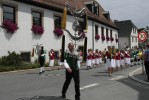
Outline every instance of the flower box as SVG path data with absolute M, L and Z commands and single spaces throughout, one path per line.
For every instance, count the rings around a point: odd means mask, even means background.
M 114 41 L 114 39 L 115 38 L 111 37 L 111 41 Z
M 63 35 L 63 30 L 61 28 L 57 27 L 58 28 L 55 28 L 53 32 L 55 33 L 55 36 L 59 37 Z
M 106 40 L 105 39 L 105 36 L 103 34 L 101 37 L 102 41 Z
M 33 25 L 31 31 L 32 29 L 33 33 L 41 35 L 42 33 L 43 35 L 44 29 L 42 26 L 37 25 Z
M 14 33 L 18 28 L 17 24 L 9 20 L 4 20 L 2 24 L 2 28 L 5 28 L 8 34 L 9 33 Z
M 100 37 L 97 33 L 95 36 L 96 41 L 97 40 L 101 39 L 100 38 Z
M 109 41 L 110 39 L 110 37 L 106 37 L 106 40 Z

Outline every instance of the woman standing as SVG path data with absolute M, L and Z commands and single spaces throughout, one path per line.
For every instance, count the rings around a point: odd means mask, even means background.
M 108 69 L 109 76 L 112 76 L 112 69 L 113 69 L 111 65 L 111 55 L 110 50 L 111 52 L 111 48 L 112 47 L 108 46 L 108 51 L 106 51 L 106 56 L 105 54 L 106 58 L 106 64 L 105 65 Z

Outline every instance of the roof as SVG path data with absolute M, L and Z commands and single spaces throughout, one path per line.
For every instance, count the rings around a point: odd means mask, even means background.
M 137 27 L 133 24 L 131 20 L 125 20 L 123 21 L 115 21 L 115 23 L 119 28 L 119 37 L 129 37 L 131 34 L 132 28 L 136 28 L 137 30 Z
M 60 12 L 63 12 L 63 10 L 65 6 L 65 2 L 68 1 L 72 8 L 73 8 L 77 7 L 75 6 L 75 1 L 73 0 L 14 0 L 16 1 L 25 3 L 37 6 L 48 9 Z M 83 2 L 93 2 L 99 5 L 99 16 L 98 16 L 94 14 L 88 9 L 86 9 L 88 16 L 89 19 L 95 21 L 99 22 L 100 23 L 110 27 L 118 30 L 118 28 L 115 24 L 111 19 L 109 20 L 108 20 L 103 16 L 102 12 L 106 12 L 105 11 L 99 3 L 95 0 L 78 0 L 77 6 L 78 6 L 78 9 L 83 9 L 81 8 L 86 7 L 85 3 Z

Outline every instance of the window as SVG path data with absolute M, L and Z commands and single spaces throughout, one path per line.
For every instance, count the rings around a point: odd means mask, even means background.
M 94 7 L 94 12 L 98 17 L 99 13 L 99 7 L 100 6 L 96 5 Z
M 109 11 L 104 11 L 106 12 L 103 12 L 104 17 L 108 20 L 110 20 L 110 15 Z
M 3 5 L 3 20 L 9 20 L 15 23 L 16 21 L 16 13 L 15 15 L 16 11 L 15 13 L 15 7 L 10 6 L 6 5 Z
M 59 27 L 61 27 L 61 17 L 59 16 L 54 16 L 54 28 Z
M 86 4 L 87 8 L 92 12 L 92 4 Z
M 132 42 L 134 42 L 134 37 L 132 37 Z
M 115 35 L 115 39 L 118 39 L 118 37 L 116 33 Z
M 21 56 L 22 61 L 29 62 L 31 61 L 30 56 L 30 52 L 23 52 L 22 51 Z
M 104 27 L 101 27 L 101 33 L 103 37 L 104 35 Z
M 33 23 L 33 25 L 37 25 L 42 26 L 42 16 L 41 12 L 32 11 Z
M 110 36 L 112 39 L 112 30 L 110 30 Z
M 137 36 L 135 39 L 136 43 L 137 41 Z
M 108 29 L 106 29 L 106 37 L 110 36 L 108 34 Z
M 99 26 L 95 25 L 95 33 L 97 36 L 98 32 L 98 27 Z

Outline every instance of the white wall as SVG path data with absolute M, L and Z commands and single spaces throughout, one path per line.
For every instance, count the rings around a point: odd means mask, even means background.
M 130 44 L 131 42 L 131 48 L 137 46 L 138 48 L 138 32 L 136 31 L 132 31 L 135 29 L 132 29 L 131 34 L 130 42 L 131 40 Z M 134 39 L 134 41 L 132 41 L 132 36 Z M 137 37 L 137 42 L 136 40 Z M 136 28 L 135 30 L 137 30 Z
M 58 12 L 56 12 L 41 8 L 25 4 L 9 0 L 8 1 L 18 6 L 18 25 L 19 29 L 13 34 L 7 33 L 6 34 L 5 29 L 0 28 L 0 40 L 3 42 L 0 42 L 0 56 L 7 55 L 7 52 L 10 51 L 14 51 L 18 53 L 23 52 L 31 52 L 33 47 L 38 43 L 39 44 L 43 44 L 45 50 L 50 51 L 50 49 L 53 49 L 58 51 L 61 47 L 61 44 L 62 38 L 56 38 L 53 33 L 54 27 L 53 12 L 54 14 Z M 87 45 L 88 49 L 90 48 L 94 49 L 105 50 L 103 49 L 110 45 L 114 45 L 117 47 L 118 47 L 118 43 L 115 42 L 115 39 L 112 43 L 110 42 L 107 43 L 106 40 L 103 42 L 102 42 L 100 37 L 100 40 L 99 41 L 95 41 L 95 36 L 93 37 L 92 31 L 93 33 L 94 25 L 93 27 L 91 26 L 96 24 L 91 21 L 90 19 L 88 22 L 88 29 L 87 33 L 88 41 Z M 45 30 L 43 35 L 35 35 L 31 30 L 32 26 L 32 22 L 31 9 L 38 9 L 42 11 L 43 11 L 44 16 L 43 21 L 44 30 Z M 75 33 L 74 32 L 72 29 L 72 21 L 75 19 L 71 16 L 67 16 L 67 25 L 66 27 L 71 33 Z M 68 36 L 69 35 L 65 32 L 64 31 L 65 37 L 65 49 L 67 49 L 67 44 L 72 41 Z M 107 28 L 110 30 L 111 28 L 105 26 L 98 23 L 95 23 L 99 25 L 99 33 L 101 37 L 101 25 L 102 26 L 105 28 L 103 29 Z M 83 40 L 77 41 L 77 47 L 79 46 L 83 46 L 84 44 L 84 38 Z M 114 40 L 115 38 L 115 34 L 117 34 L 117 30 L 112 29 Z M 46 55 L 48 62 L 48 52 Z M 0 7 L 0 14 L 1 12 L 1 5 Z M 0 24 L 2 23 L 1 20 L 0 20 Z M 31 58 L 33 59 L 37 58 L 36 56 L 35 58 Z M 104 29 L 105 33 L 106 36 L 106 32 Z M 94 42 L 94 47 L 93 44 L 93 40 Z M 1 17 L 0 15 L 0 19 L 1 19 L 2 19 Z M 109 34 L 110 36 L 110 31 Z M 95 33 L 95 30 L 94 31 Z

